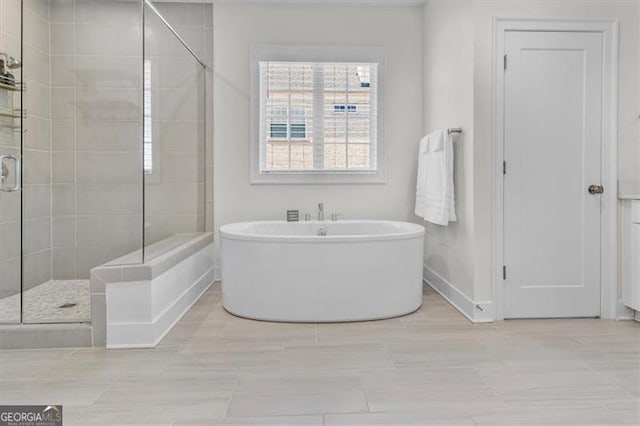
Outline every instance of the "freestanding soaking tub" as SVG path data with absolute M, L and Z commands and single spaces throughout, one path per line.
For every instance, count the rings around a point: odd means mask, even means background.
M 225 225 L 220 228 L 222 256 L 222 283 L 223 305 L 228 312 L 238 316 L 261 320 L 291 322 L 334 322 L 382 319 L 404 315 L 416 310 L 422 305 L 422 274 L 424 227 L 406 222 L 359 220 L 330 222 L 295 222 L 271 221 L 238 223 Z

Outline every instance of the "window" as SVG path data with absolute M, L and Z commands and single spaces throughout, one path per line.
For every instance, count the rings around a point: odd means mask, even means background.
M 357 105 L 334 105 L 334 113 L 344 113 L 346 112 L 351 113 L 357 113 Z
M 252 183 L 384 183 L 384 152 L 381 139 L 379 107 L 381 64 L 381 50 L 361 48 L 345 49 L 333 48 L 260 48 L 253 61 L 254 73 L 257 81 L 253 95 L 255 129 L 252 144 Z M 329 61 L 337 52 L 340 57 Z M 349 52 L 353 52 L 353 60 L 349 60 Z
M 293 122 L 290 126 L 290 137 L 293 139 L 305 139 L 307 134 L 306 133 L 306 124 L 302 123 L 298 124 Z
M 306 122 L 304 118 L 305 113 L 303 109 L 292 109 L 291 118 L 287 120 L 288 114 L 288 108 L 276 107 L 272 107 L 267 113 L 269 120 L 269 139 L 304 139 L 307 137 L 306 130 Z
M 270 126 L 270 138 L 273 139 L 287 139 L 287 124 L 285 123 L 272 123 Z
M 333 112 L 337 113 L 336 114 L 348 112 L 354 114 L 358 112 L 358 105 L 334 105 L 333 108 Z

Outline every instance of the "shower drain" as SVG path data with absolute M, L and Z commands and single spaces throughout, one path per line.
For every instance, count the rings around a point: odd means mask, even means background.
M 76 303 L 65 303 L 59 306 L 58 305 L 58 309 L 70 308 L 75 306 L 78 304 Z

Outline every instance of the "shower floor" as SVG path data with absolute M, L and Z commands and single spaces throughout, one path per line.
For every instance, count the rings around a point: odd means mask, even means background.
M 42 284 L 27 290 L 23 294 L 23 323 L 31 323 L 91 322 L 90 290 L 90 280 L 51 280 Z M 20 294 L 10 296 L 0 299 L 0 323 L 13 323 L 20 322 Z

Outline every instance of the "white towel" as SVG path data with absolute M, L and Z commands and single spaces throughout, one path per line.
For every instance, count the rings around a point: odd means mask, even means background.
M 426 221 L 445 226 L 450 222 L 457 220 L 455 212 L 455 196 L 453 176 L 453 170 L 454 158 L 452 142 L 446 129 L 442 129 L 425 136 L 420 142 L 418 166 L 415 214 Z

